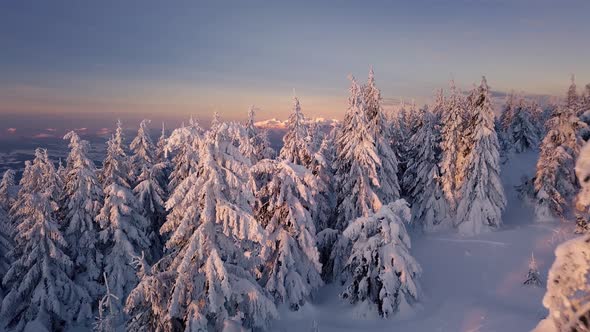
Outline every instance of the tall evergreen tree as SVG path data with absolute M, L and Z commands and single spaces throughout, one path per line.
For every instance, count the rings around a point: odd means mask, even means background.
M 506 200 L 500 178 L 499 145 L 494 125 L 494 113 L 488 85 L 484 76 L 473 102 L 474 110 L 469 132 L 472 136 L 468 138 L 473 144 L 470 152 L 466 159 L 465 178 L 461 191 L 460 200 L 457 210 L 457 224 L 461 233 L 468 234 L 477 234 L 486 229 L 499 227 L 501 223 L 501 214 L 506 205 Z
M 312 218 L 316 203 L 314 199 L 314 191 L 320 190 L 316 177 L 308 170 L 302 166 L 286 161 L 263 160 L 254 167 L 254 174 L 258 173 L 270 180 L 259 189 L 257 196 L 257 218 L 265 228 L 269 236 L 262 254 L 266 262 L 262 271 L 261 283 L 274 297 L 277 302 L 289 304 L 290 308 L 296 310 L 312 297 L 313 293 L 323 284 L 320 274 L 321 268 L 317 246 L 315 222 Z
M 170 180 L 168 188 L 168 192 L 173 192 L 177 186 L 195 170 L 199 159 L 198 156 L 199 146 L 202 139 L 203 130 L 201 128 L 198 123 L 191 118 L 188 126 L 183 126 L 174 130 L 167 140 L 166 152 L 167 154 L 172 153 L 172 161 L 173 169 L 170 175 Z
M 166 245 L 169 251 L 158 264 L 162 270 L 150 272 L 131 293 L 127 301 L 127 310 L 134 317 L 148 317 L 135 326 L 139 329 L 172 331 L 177 330 L 201 330 L 212 329 L 219 330 L 231 320 L 236 320 L 249 328 L 264 328 L 277 313 L 273 302 L 258 284 L 250 271 L 258 257 L 251 251 L 249 243 L 264 243 L 264 232 L 253 216 L 251 207 L 253 199 L 252 192 L 247 186 L 248 161 L 233 144 L 232 125 L 223 123 L 213 130 L 209 131 L 200 147 L 198 168 L 179 184 L 167 203 L 167 207 L 171 212 L 161 231 L 171 235 Z M 162 285 L 170 290 L 154 301 L 154 293 L 161 290 L 153 288 Z
M 133 140 L 130 145 L 131 150 L 133 153 L 130 159 L 131 166 L 133 175 L 132 180 L 136 181 L 136 179 L 144 169 L 151 169 L 156 162 L 156 157 L 155 153 L 157 152 L 156 148 L 150 136 L 148 125 L 151 121 L 145 119 L 141 121 L 136 137 Z
M 109 173 L 103 173 L 105 186 L 104 191 L 104 203 L 96 219 L 100 226 L 99 238 L 102 243 L 102 250 L 104 257 L 104 268 L 111 291 L 120 299 L 124 299 L 135 286 L 137 282 L 135 270 L 130 264 L 133 257 L 137 256 L 151 246 L 144 231 L 149 227 L 149 223 L 142 214 L 142 208 L 130 189 L 129 173 L 126 168 L 126 156 L 123 151 L 122 142 L 114 137 L 108 141 L 107 155 L 105 159 L 105 167 L 108 162 L 109 166 Z
M 451 95 L 442 116 L 441 142 L 442 158 L 441 164 L 443 191 L 451 209 L 455 210 L 457 203 L 459 187 L 458 188 L 457 179 L 460 174 L 457 168 L 459 156 L 462 152 L 458 143 L 462 140 L 463 130 L 463 119 L 465 102 L 452 80 L 451 83 Z
M 76 132 L 72 131 L 65 135 L 64 139 L 69 140 L 70 152 L 67 159 L 67 174 L 64 182 L 65 190 L 65 200 L 63 208 L 64 222 L 64 228 L 63 233 L 69 249 L 69 254 L 74 264 L 75 280 L 87 290 L 95 301 L 101 293 L 99 281 L 102 264 L 102 256 L 97 247 L 98 235 L 98 225 L 95 220 L 100 209 L 102 197 L 102 190 L 96 175 L 97 173 L 94 163 L 87 156 L 89 146 L 88 142 L 80 139 Z
M 369 72 L 368 80 L 367 84 L 363 87 L 363 97 L 365 105 L 365 115 L 369 130 L 372 134 L 377 153 L 380 159 L 380 163 L 376 165 L 380 184 L 377 190 L 379 196 L 383 203 L 387 203 L 395 200 L 400 197 L 400 185 L 398 180 L 399 162 L 391 143 L 392 135 L 381 104 L 382 100 L 380 92 L 376 85 L 372 67 Z
M 283 138 L 284 144 L 280 152 L 279 157 L 280 159 L 300 165 L 311 165 L 312 153 L 309 144 L 307 140 L 309 135 L 308 131 L 309 129 L 303 113 L 302 114 L 300 103 L 298 97 L 293 97 L 293 111 L 287 121 L 287 131 Z
M 535 126 L 531 120 L 532 117 L 529 109 L 522 98 L 514 107 L 514 113 L 510 123 L 509 124 L 507 132 L 508 148 L 516 153 L 520 153 L 530 149 L 534 149 L 538 146 L 539 140 L 538 135 L 538 127 Z
M 353 220 L 360 216 L 365 216 L 379 209 L 383 204 L 378 194 L 378 190 L 381 184 L 378 172 L 378 168 L 381 164 L 374 138 L 366 118 L 365 105 L 360 87 L 352 77 L 348 110 L 345 116 L 344 122 L 336 140 L 337 152 L 335 163 L 337 187 L 337 215 L 336 228 L 342 230 L 347 226 L 349 221 Z
M 439 229 L 450 227 L 450 211 L 442 190 L 440 163 L 440 146 L 441 136 L 436 115 L 426 111 L 424 117 L 423 124 L 415 135 L 411 138 L 411 150 L 415 152 L 414 156 L 405 173 L 403 179 L 404 185 L 408 190 L 411 205 L 412 215 L 412 222 L 415 226 L 427 231 L 433 231 Z
M 550 220 L 556 217 L 562 217 L 565 209 L 576 193 L 578 185 L 574 173 L 574 163 L 578 156 L 582 141 L 578 130 L 586 125 L 578 119 L 573 110 L 564 106 L 559 106 L 555 112 L 553 118 L 548 121 L 549 130 L 542 142 L 534 182 L 536 202 L 535 211 L 538 221 Z
M 345 290 L 340 296 L 354 304 L 364 303 L 369 310 L 377 312 L 381 317 L 391 317 L 401 309 L 413 305 L 419 300 L 420 290 L 417 279 L 422 271 L 420 266 L 410 253 L 409 249 L 411 245 L 409 236 L 404 225 L 410 218 L 410 211 L 405 200 L 398 200 L 383 206 L 378 212 L 359 218 L 350 223 L 336 245 L 336 252 L 345 253 L 335 258 L 335 273 L 340 275 L 340 280 L 345 286 Z
M 56 218 L 57 203 L 52 200 L 55 189 L 49 185 L 36 191 L 22 193 L 22 205 L 15 206 L 16 214 L 22 216 L 21 222 L 17 225 L 15 238 L 16 246 L 14 251 L 16 259 L 4 277 L 3 284 L 10 288 L 2 304 L 2 316 L 7 328 L 17 330 L 24 330 L 28 323 L 35 322 L 49 330 L 59 330 L 71 324 L 82 323 L 91 316 L 90 299 L 86 290 L 75 283 L 72 279 L 74 264 L 65 251 L 68 245 L 60 230 L 60 223 Z M 22 182 L 27 184 L 44 182 L 44 174 L 41 168 L 31 167 Z M 42 156 L 38 150 L 36 159 L 38 164 Z
M 250 159 L 253 164 L 263 159 L 271 159 L 275 157 L 276 153 L 271 146 L 269 141 L 267 135 L 266 131 L 262 131 L 255 127 L 255 110 L 254 106 L 251 106 L 248 112 L 248 118 L 246 122 L 245 127 L 250 146 L 252 147 L 251 151 L 247 152 L 243 151 L 241 152 Z
M 4 172 L 2 179 L 0 183 L 0 207 L 7 212 L 9 211 L 14 201 L 14 199 L 12 191 L 14 190 L 16 184 L 15 181 L 15 173 L 13 169 L 9 169 Z

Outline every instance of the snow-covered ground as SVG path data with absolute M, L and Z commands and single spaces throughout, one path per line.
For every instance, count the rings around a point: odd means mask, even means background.
M 430 235 L 413 234 L 412 252 L 423 268 L 422 284 L 423 298 L 420 307 L 411 312 L 403 313 L 392 319 L 385 320 L 372 317 L 359 317 L 359 311 L 338 298 L 339 289 L 338 285 L 328 285 L 322 289 L 313 304 L 307 305 L 299 312 L 281 311 L 281 320 L 272 327 L 272 331 L 314 331 L 314 325 L 320 332 L 339 331 L 367 331 L 482 332 L 520 332 L 532 330 L 547 313 L 542 304 L 545 287 L 524 286 L 530 258 L 533 252 L 544 279 L 554 259 L 554 249 L 560 243 L 573 237 L 573 224 L 556 223 L 550 224 L 535 223 L 531 208 L 522 204 L 514 189 L 523 175 L 534 175 L 537 153 L 530 152 L 511 157 L 502 169 L 502 177 L 509 205 L 504 214 L 504 226 L 498 231 L 473 237 L 462 237 L 453 233 Z

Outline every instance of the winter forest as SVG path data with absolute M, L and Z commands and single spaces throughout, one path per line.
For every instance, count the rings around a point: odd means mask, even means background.
M 295 327 L 299 331 L 330 331 L 339 329 L 309 313 L 327 303 L 341 305 L 356 316 L 393 329 L 405 316 L 426 311 L 433 296 L 433 259 L 418 259 L 429 255 L 415 255 L 415 250 L 441 251 L 444 240 L 501 247 L 503 243 L 486 237 L 513 231 L 514 226 L 505 226 L 505 213 L 512 206 L 532 214 L 525 223 L 555 231 L 555 262 L 543 260 L 545 270 L 539 269 L 538 253 L 528 247 L 526 272 L 515 276 L 510 284 L 544 295 L 542 302 L 547 311 L 531 313 L 539 331 L 590 331 L 590 143 L 590 84 L 579 90 L 573 78 L 562 99 L 543 105 L 516 93 L 509 94 L 501 107 L 496 107 L 485 76 L 467 92 L 459 89 L 452 80 L 448 88 L 437 90 L 430 105 L 403 104 L 394 111 L 385 111 L 375 75 L 371 68 L 366 81 L 350 77 L 349 101 L 342 120 L 326 130 L 304 115 L 305 101 L 294 97 L 281 148 L 275 152 L 265 130 L 256 126 L 255 107 L 250 108 L 245 122 L 227 122 L 217 112 L 207 130 L 193 118 L 171 132 L 163 128 L 159 137 L 151 137 L 149 120 L 141 121 L 134 137 L 126 137 L 121 121 L 107 143 L 103 162 L 98 166 L 89 156 L 90 143 L 74 130 L 63 137 L 70 150 L 66 161 L 54 164 L 46 149 L 38 148 L 20 176 L 13 170 L 5 171 L 0 184 L 0 230 L 1 324 L 6 331 L 287 331 L 285 322 L 306 322 Z M 524 156 L 533 156 L 535 165 L 526 176 L 507 183 L 503 178 Z M 443 262 L 451 272 L 476 249 L 469 249 L 456 254 L 457 262 Z

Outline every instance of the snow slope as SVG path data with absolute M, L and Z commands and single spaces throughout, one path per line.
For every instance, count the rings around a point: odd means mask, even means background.
M 503 216 L 504 225 L 499 231 L 466 238 L 453 233 L 430 235 L 413 234 L 412 252 L 424 270 L 422 278 L 423 300 L 420 307 L 409 313 L 403 313 L 392 319 L 384 320 L 371 317 L 359 317 L 359 308 L 354 308 L 338 298 L 339 286 L 330 284 L 322 289 L 313 304 L 307 305 L 299 312 L 291 312 L 287 309 L 281 310 L 282 319 L 274 324 L 271 331 L 313 331 L 316 325 L 321 332 L 340 331 L 378 331 L 471 332 L 520 332 L 532 330 L 547 313 L 541 303 L 545 289 L 523 285 L 528 269 L 528 263 L 533 251 L 544 279 L 554 259 L 554 249 L 560 243 L 572 237 L 574 225 L 561 223 L 547 224 L 534 223 L 532 208 L 521 204 L 514 189 L 523 175 L 534 174 L 537 152 L 526 152 L 512 157 L 502 168 L 502 177 L 508 201 L 508 206 Z

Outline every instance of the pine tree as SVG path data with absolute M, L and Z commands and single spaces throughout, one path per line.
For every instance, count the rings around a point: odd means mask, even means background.
M 0 183 L 0 281 L 4 276 L 10 267 L 11 261 L 9 254 L 13 247 L 11 239 L 14 232 L 12 231 L 11 226 L 10 218 L 8 213 L 12 207 L 13 199 L 10 192 L 11 192 L 15 185 L 14 177 L 15 173 L 12 169 L 6 170 Z
M 4 277 L 3 284 L 9 286 L 9 290 L 2 304 L 2 318 L 8 328 L 20 331 L 24 329 L 29 323 L 34 321 L 49 330 L 61 330 L 66 325 L 84 322 L 90 316 L 90 306 L 88 293 L 71 279 L 74 264 L 65 251 L 68 245 L 59 228 L 59 221 L 55 219 L 56 204 L 51 201 L 51 192 L 41 191 L 23 194 L 26 205 L 20 205 L 16 208 L 25 216 L 17 227 L 16 232 L 16 252 L 18 256 Z M 30 173 L 29 176 L 40 177 L 41 173 Z M 36 179 L 27 179 L 28 182 Z
M 578 186 L 574 172 L 574 163 L 578 156 L 582 140 L 579 136 L 579 129 L 585 126 L 577 117 L 571 109 L 559 106 L 554 115 L 548 122 L 549 131 L 542 142 L 534 183 L 536 198 L 535 213 L 539 221 L 550 220 L 556 217 L 563 217 L 564 210 L 575 194 Z
M 380 184 L 377 191 L 382 202 L 387 203 L 395 200 L 400 197 L 400 186 L 398 180 L 399 162 L 396 154 L 392 147 L 391 142 L 392 134 L 389 130 L 386 118 L 381 105 L 381 96 L 380 91 L 376 86 L 373 69 L 371 67 L 367 83 L 363 88 L 363 96 L 365 104 L 365 114 L 369 129 L 373 136 L 377 152 L 380 159 L 380 164 L 377 164 L 377 171 Z
M 108 172 L 103 172 L 103 180 L 106 185 L 104 189 L 104 203 L 96 219 L 100 226 L 99 238 L 102 244 L 102 250 L 104 257 L 104 270 L 108 277 L 108 283 L 114 295 L 123 300 L 135 286 L 138 280 L 134 269 L 130 264 L 131 259 L 150 247 L 149 241 L 144 231 L 149 227 L 149 223 L 142 214 L 143 209 L 131 191 L 129 183 L 129 173 L 125 167 L 126 156 L 123 149 L 121 141 L 113 137 L 108 142 L 107 155 L 105 159 L 105 167 L 109 165 Z
M 281 150 L 279 156 L 280 159 L 299 165 L 311 165 L 312 152 L 307 140 L 309 135 L 308 131 L 309 129 L 304 115 L 301 111 L 300 103 L 298 97 L 293 97 L 293 111 L 287 121 L 287 131 L 283 138 L 284 145 Z
M 260 131 L 255 125 L 255 110 L 254 106 L 251 106 L 248 112 L 248 118 L 245 127 L 249 143 L 248 146 L 252 147 L 251 151 L 242 151 L 243 154 L 250 159 L 253 164 L 263 159 L 272 159 L 275 157 L 276 153 L 272 148 L 268 139 L 266 131 Z
M 313 194 L 313 200 L 318 204 L 318 209 L 313 209 L 312 213 L 312 217 L 316 222 L 317 227 L 323 229 L 327 226 L 332 216 L 333 208 L 332 195 L 326 182 L 330 180 L 330 176 L 327 163 L 324 157 L 323 152 L 314 150 L 311 143 L 312 132 L 301 110 L 300 102 L 297 97 L 294 97 L 293 113 L 289 117 L 287 124 L 287 131 L 283 138 L 284 144 L 279 154 L 279 160 L 281 160 L 302 166 L 311 172 L 316 179 L 317 187 Z
M 451 209 L 454 211 L 457 205 L 459 187 L 456 179 L 461 176 L 457 167 L 460 154 L 464 152 L 460 150 L 461 146 L 459 143 L 462 139 L 464 126 L 463 116 L 465 112 L 464 107 L 465 103 L 460 93 L 457 89 L 453 81 L 451 83 L 451 95 L 442 116 L 442 124 L 441 133 L 442 139 L 441 144 L 442 156 L 441 167 L 442 175 L 441 180 L 443 184 L 443 190 L 448 203 Z
M 136 179 L 144 169 L 151 169 L 156 162 L 156 157 L 155 152 L 157 151 L 150 136 L 148 125 L 151 122 L 148 120 L 142 120 L 141 122 L 136 136 L 131 143 L 130 147 L 133 153 L 130 159 L 131 168 L 132 168 L 131 172 L 133 175 L 132 180 Z
M 167 203 L 167 208 L 171 211 L 161 231 L 171 235 L 166 245 L 168 252 L 159 263 L 161 270 L 150 272 L 131 293 L 127 300 L 126 310 L 134 317 L 140 316 L 145 317 L 140 328 L 152 331 L 160 327 L 163 331 L 220 329 L 230 320 L 237 320 L 247 328 L 264 328 L 277 314 L 274 304 L 257 283 L 250 270 L 257 259 L 256 253 L 250 252 L 251 244 L 264 243 L 264 232 L 253 216 L 251 206 L 253 198 L 251 190 L 247 187 L 248 161 L 233 144 L 230 124 L 221 123 L 215 130 L 209 131 L 200 147 L 198 168 L 179 184 Z M 154 294 L 162 290 L 153 288 L 162 285 L 171 291 L 158 295 L 160 299 L 153 301 Z M 153 317 L 161 319 L 158 323 Z
M 542 285 L 542 279 L 540 273 L 539 273 L 537 264 L 534 257 L 534 254 L 531 254 L 531 259 L 529 263 L 529 268 L 526 279 L 523 283 L 525 285 L 538 286 L 538 287 Z
M 135 196 L 142 211 L 142 215 L 146 218 L 148 225 L 145 231 L 147 237 L 150 244 L 149 257 L 153 260 L 159 259 L 163 252 L 163 240 L 159 233 L 159 230 L 164 222 L 166 217 L 165 202 L 167 195 L 164 188 L 160 184 L 164 172 L 162 163 L 154 165 L 151 169 L 144 168 L 137 178 L 137 184 L 133 189 Z
M 470 124 L 471 129 L 467 131 L 472 135 L 468 139 L 472 142 L 471 151 L 466 157 L 465 178 L 461 189 L 460 200 L 457 210 L 457 224 L 461 233 L 466 234 L 479 234 L 483 229 L 498 228 L 501 224 L 501 214 L 506 205 L 506 200 L 500 177 L 499 145 L 494 125 L 494 113 L 486 79 L 483 77 L 478 92 L 473 101 L 474 111 Z
M 100 208 L 102 196 L 102 190 L 96 175 L 97 173 L 94 163 L 87 156 L 89 146 L 88 142 L 80 139 L 73 130 L 63 138 L 69 141 L 70 152 L 67 159 L 66 176 L 64 183 L 65 191 L 65 200 L 63 208 L 64 222 L 63 233 L 69 249 L 69 254 L 74 264 L 74 272 L 78 283 L 88 291 L 95 301 L 101 292 L 99 284 L 102 262 L 102 256 L 97 248 L 98 236 L 98 225 L 95 220 Z
M 2 179 L 0 183 L 0 208 L 4 209 L 5 212 L 9 211 L 14 201 L 14 197 L 12 196 L 12 192 L 15 187 L 15 173 L 13 169 L 9 169 L 4 172 Z
M 418 301 L 420 293 L 417 279 L 421 273 L 421 267 L 409 253 L 410 245 L 410 239 L 404 224 L 410 220 L 410 211 L 405 200 L 398 200 L 382 207 L 378 212 L 357 219 L 350 223 L 336 245 L 337 252 L 342 252 L 346 254 L 335 258 L 335 274 L 341 272 L 340 277 L 341 282 L 345 285 L 345 290 L 340 296 L 354 304 L 359 303 L 366 303 L 370 309 L 376 311 L 382 317 L 391 317 L 402 308 L 414 304 Z
M 555 252 L 556 258 L 549 271 L 547 282 L 547 291 L 543 299 L 543 305 L 548 309 L 549 313 L 547 319 L 552 322 L 555 327 L 555 331 L 587 331 L 590 327 L 590 288 L 587 281 L 589 276 L 588 271 L 590 271 L 590 240 L 587 235 L 567 241 L 558 246 Z
M 522 99 L 512 108 L 514 108 L 511 122 L 509 123 L 507 132 L 509 148 L 516 153 L 520 153 L 530 149 L 534 149 L 538 146 L 539 140 L 537 134 L 539 129 L 532 123 L 530 111 L 527 107 L 523 99 Z
M 412 138 L 410 142 L 411 150 L 416 152 L 403 177 L 404 187 L 408 188 L 409 195 L 412 209 L 412 223 L 416 226 L 426 231 L 432 231 L 450 226 L 450 212 L 442 190 L 440 163 L 440 146 L 441 136 L 436 116 L 430 112 L 426 112 L 424 118 L 423 124 L 418 131 Z
M 515 109 L 517 104 L 516 97 L 513 90 L 507 97 L 501 113 L 499 118 L 500 126 L 502 132 L 507 133 L 513 120 L 516 113 Z
M 198 156 L 199 146 L 202 139 L 202 130 L 198 123 L 191 118 L 189 125 L 185 127 L 184 125 L 180 128 L 175 129 L 167 140 L 166 154 L 173 153 L 172 161 L 173 169 L 170 175 L 170 181 L 168 187 L 168 192 L 173 192 L 177 186 L 195 170 L 199 159 Z
M 335 227 L 342 230 L 347 226 L 348 222 L 360 216 L 366 216 L 381 208 L 384 201 L 394 195 L 396 189 L 399 196 L 399 188 L 384 188 L 386 180 L 380 178 L 379 168 L 383 166 L 375 140 L 375 136 L 368 124 L 362 92 L 356 81 L 352 78 L 349 101 L 349 107 L 342 126 L 335 143 L 337 150 L 337 154 L 335 162 L 337 188 L 337 219 Z
M 270 179 L 257 193 L 257 218 L 264 226 L 268 234 L 267 244 L 264 248 L 262 255 L 266 261 L 262 272 L 261 283 L 268 292 L 273 295 L 277 303 L 288 303 L 291 309 L 296 310 L 312 297 L 313 293 L 323 284 L 320 274 L 321 268 L 317 246 L 315 222 L 312 217 L 312 212 L 315 208 L 314 191 L 320 190 L 316 177 L 308 170 L 302 166 L 286 161 L 264 160 L 256 165 L 253 170 L 255 174 L 259 174 Z
M 577 93 L 577 89 L 575 81 L 575 77 L 573 74 L 571 77 L 571 83 L 567 91 L 566 97 L 565 104 L 566 107 L 571 109 L 575 112 L 577 112 L 579 107 L 579 97 Z M 576 115 L 580 115 L 578 114 L 576 113 Z

